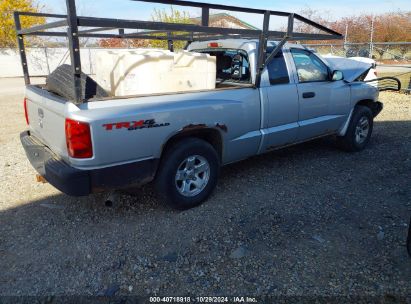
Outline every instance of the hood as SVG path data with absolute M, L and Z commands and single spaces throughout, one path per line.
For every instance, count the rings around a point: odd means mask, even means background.
M 372 64 L 369 62 L 363 62 L 355 60 L 349 58 L 337 57 L 323 57 L 324 60 L 329 63 L 330 67 L 334 70 L 339 70 L 343 72 L 344 76 L 344 80 L 348 82 L 352 82 L 354 81 L 363 74 L 367 72 L 372 68 Z

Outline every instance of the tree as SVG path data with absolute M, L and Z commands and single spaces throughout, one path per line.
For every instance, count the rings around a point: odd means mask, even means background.
M 152 15 L 152 20 L 157 22 L 174 23 L 178 23 L 187 24 L 192 23 L 188 12 L 178 10 L 171 7 L 169 13 L 165 10 L 159 10 L 155 9 Z M 151 40 L 150 43 L 153 47 L 157 48 L 161 48 L 168 49 L 168 42 L 164 40 Z M 174 49 L 183 49 L 186 42 L 184 41 L 174 41 Z M 188 33 L 182 32 L 172 32 L 171 35 L 188 35 Z M 166 34 L 162 33 L 157 36 L 163 36 Z
M 382 42 L 398 42 L 411 41 L 411 13 L 396 12 L 394 13 L 388 13 L 380 15 L 375 18 L 375 41 Z
M 329 26 L 330 24 L 329 18 L 330 14 L 329 12 L 321 12 L 308 7 L 299 11 L 299 14 L 315 22 L 325 26 Z M 294 27 L 294 31 L 298 32 L 307 33 L 319 33 L 319 30 L 308 24 L 295 20 Z M 283 31 L 286 31 L 286 27 L 283 27 Z
M 361 43 L 358 45 L 350 45 L 348 49 L 357 53 L 360 51 L 369 50 L 369 44 L 371 37 L 372 20 L 374 19 L 374 23 L 373 42 L 411 42 L 411 12 L 404 12 L 402 11 L 392 12 L 376 15 L 364 14 L 349 16 L 333 21 L 328 20 L 330 14 L 328 14 L 308 8 L 299 12 L 300 14 L 316 22 L 326 26 L 340 33 L 345 34 L 346 28 L 348 29 L 347 41 L 350 43 Z M 316 32 L 312 26 L 306 25 L 296 22 L 295 27 L 296 31 L 311 33 Z M 374 52 L 378 53 L 381 59 L 390 48 L 390 45 L 377 45 L 374 46 Z M 403 58 L 410 48 L 407 44 L 398 46 L 391 45 Z M 304 43 L 314 44 L 318 43 L 331 44 L 339 43 L 335 41 L 304 41 Z
M 135 48 L 147 48 L 151 47 L 151 41 L 153 40 L 139 39 L 130 39 L 112 38 L 108 38 L 106 39 L 100 39 L 98 43 L 99 46 L 103 48 L 126 48 L 130 47 Z
M 17 42 L 16 35 L 13 12 L 15 11 L 34 12 L 39 12 L 41 7 L 32 0 L 0 0 L 0 48 L 13 48 L 17 46 Z M 25 28 L 46 23 L 45 22 L 45 18 L 21 16 L 21 24 L 23 28 Z
M 99 42 L 99 46 L 105 48 L 121 48 L 126 47 L 126 44 L 124 39 L 116 38 L 109 38 L 105 39 L 100 39 Z
M 109 38 L 107 39 L 101 39 L 99 42 L 99 46 L 107 48 L 122 48 L 126 47 L 141 48 L 159 48 L 168 49 L 168 42 L 165 40 L 158 40 L 136 39 L 129 39 Z M 187 24 L 192 22 L 188 13 L 186 12 L 177 10 L 171 7 L 169 12 L 165 10 L 159 10 L 155 9 L 152 15 L 152 21 L 158 22 L 175 23 L 182 23 Z M 174 41 L 174 49 L 182 49 L 186 43 L 184 41 Z M 181 35 L 188 34 L 183 32 L 172 32 L 171 35 Z M 157 34 L 152 34 L 152 36 L 160 36 L 162 37 L 166 35 L 166 33 L 159 33 Z

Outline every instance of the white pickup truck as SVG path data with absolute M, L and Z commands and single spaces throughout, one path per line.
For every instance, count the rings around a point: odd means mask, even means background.
M 215 89 L 200 91 L 124 97 L 97 97 L 102 94 L 88 76 L 81 75 L 82 86 L 76 86 L 86 94 L 90 83 L 95 96 L 78 102 L 50 91 L 48 85 L 27 85 L 24 107 L 29 129 L 21 134 L 21 142 L 32 165 L 49 183 L 68 195 L 83 196 L 99 191 L 137 186 L 154 181 L 160 199 L 179 209 L 191 208 L 205 201 L 216 186 L 221 166 L 284 147 L 324 136 L 334 135 L 341 147 L 348 151 L 359 151 L 365 148 L 371 137 L 374 117 L 384 108 L 378 100 L 378 88 L 358 80 L 370 69 L 371 65 L 365 64 L 357 69 L 336 68 L 331 60 L 325 60 L 302 46 L 281 41 L 266 41 L 261 44 L 264 39 L 229 38 L 190 42 L 188 50 L 216 56 L 217 66 L 217 81 Z M 60 80 L 60 93 L 72 80 L 64 66 L 49 76 L 49 82 Z M 90 21 L 78 17 L 78 23 L 89 25 Z M 268 58 L 264 66 L 258 63 Z M 117 24 L 110 20 L 106 26 Z M 206 31 L 204 26 L 195 29 Z M 296 16 L 291 13 L 290 20 Z

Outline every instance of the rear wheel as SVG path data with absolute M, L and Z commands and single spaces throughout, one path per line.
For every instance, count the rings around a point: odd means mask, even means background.
M 214 148 L 207 142 L 196 138 L 187 138 L 173 145 L 166 153 L 161 161 L 158 173 L 155 182 L 157 192 L 161 200 L 165 202 L 173 208 L 183 210 L 198 206 L 208 198 L 217 184 L 220 164 L 218 155 Z
M 345 150 L 350 152 L 354 152 L 363 150 L 369 142 L 373 129 L 373 116 L 372 112 L 368 107 L 362 106 L 357 106 L 355 109 L 351 120 L 346 133 L 345 136 L 339 137 L 337 139 L 339 146 Z

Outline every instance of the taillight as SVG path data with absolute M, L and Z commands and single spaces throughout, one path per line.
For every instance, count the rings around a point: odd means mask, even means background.
M 91 136 L 90 127 L 88 123 L 78 121 L 70 119 L 66 119 L 65 124 L 66 141 L 67 145 L 68 152 L 70 157 L 75 158 L 91 158 L 93 155 Z
M 27 98 L 24 98 L 24 107 L 25 117 L 27 125 L 29 125 L 29 120 L 27 106 Z

